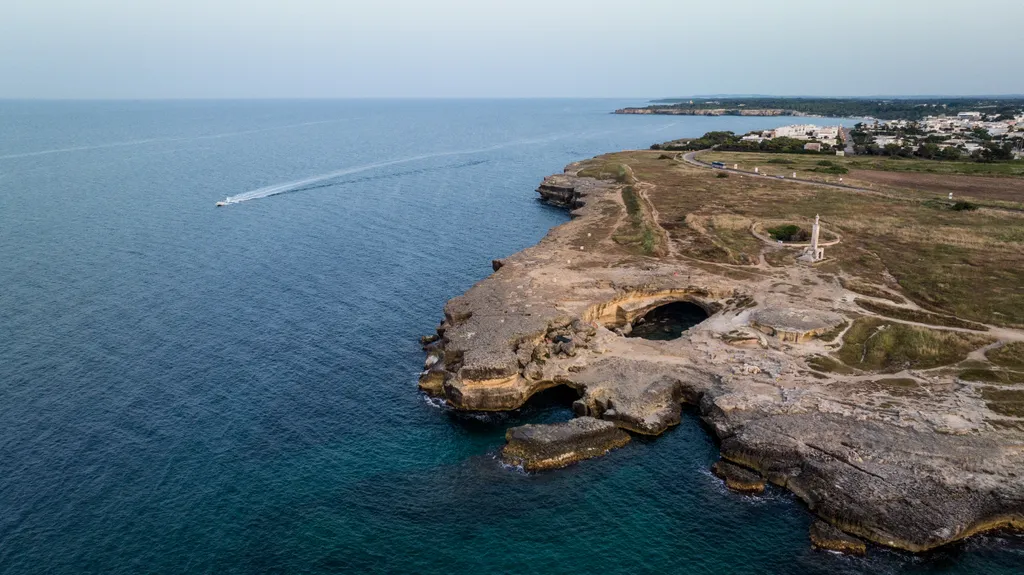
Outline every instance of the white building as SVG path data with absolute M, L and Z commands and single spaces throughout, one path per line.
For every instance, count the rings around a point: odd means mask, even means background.
M 838 141 L 839 135 L 841 131 L 841 126 L 829 126 L 823 127 L 811 124 L 796 125 L 784 126 L 764 132 L 762 135 L 764 139 L 768 139 L 786 137 L 801 140 L 817 140 L 825 144 L 835 145 Z
M 903 145 L 903 139 L 893 136 L 875 136 L 874 141 L 875 144 L 880 147 L 883 147 L 890 144 Z

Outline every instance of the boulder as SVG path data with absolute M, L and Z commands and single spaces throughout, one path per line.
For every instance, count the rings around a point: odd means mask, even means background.
M 583 460 L 603 455 L 609 451 L 625 445 L 630 441 L 630 436 L 610 422 L 588 417 L 580 417 L 567 422 L 542 425 L 529 424 L 509 429 L 506 435 L 507 444 L 502 451 L 502 460 L 508 464 L 522 467 L 528 471 L 534 471 L 561 468 Z

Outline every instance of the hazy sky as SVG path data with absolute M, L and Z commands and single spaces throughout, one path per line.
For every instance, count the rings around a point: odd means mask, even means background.
M 817 95 L 1024 93 L 1024 1 L 1020 0 L 627 0 L 34 0 L 0 0 L 0 97 L 97 98 L 258 97 L 431 97 L 608 96 L 651 97 L 716 93 L 812 94 Z

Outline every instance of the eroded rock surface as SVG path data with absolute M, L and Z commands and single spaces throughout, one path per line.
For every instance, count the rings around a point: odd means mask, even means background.
M 819 520 L 813 523 L 809 530 L 809 534 L 812 545 L 817 548 L 832 551 L 854 555 L 864 555 L 866 551 L 866 546 L 864 542 L 843 532 L 837 528 L 823 521 Z
M 459 410 L 516 410 L 538 391 L 567 384 L 581 393 L 573 408 L 579 418 L 568 424 L 510 429 L 504 456 L 531 469 L 545 469 L 599 454 L 625 442 L 624 432 L 657 435 L 679 423 L 683 404 L 693 404 L 721 442 L 722 457 L 795 493 L 813 512 L 844 531 L 880 544 L 918 552 L 996 527 L 1024 527 L 1024 427 L 1009 416 L 994 412 L 981 394 L 947 370 L 903 371 L 883 385 L 878 375 L 855 370 L 826 370 L 812 361 L 837 350 L 836 333 L 824 340 L 817 337 L 850 324 L 862 311 L 836 277 L 826 277 L 814 266 L 714 265 L 691 259 L 682 242 L 670 243 L 665 256 L 650 257 L 624 246 L 617 231 L 630 224 L 619 183 L 573 176 L 579 166 L 569 166 L 566 173 L 547 179 L 538 191 L 544 199 L 573 209 L 573 221 L 553 229 L 538 245 L 501 260 L 494 273 L 448 303 L 419 386 Z M 631 323 L 658 306 L 679 301 L 696 303 L 709 313 L 708 319 L 670 342 L 621 337 Z M 657 189 L 641 181 L 631 185 L 642 202 L 657 199 Z M 657 215 L 657 200 L 644 209 Z
M 714 474 L 723 480 L 728 488 L 743 493 L 759 494 L 764 492 L 766 484 L 763 478 L 759 475 L 752 471 L 726 461 L 718 461 L 713 465 L 712 470 Z
M 508 464 L 521 467 L 528 471 L 535 471 L 559 468 L 587 459 L 603 455 L 609 451 L 626 445 L 630 440 L 630 436 L 611 422 L 599 420 L 591 417 L 580 417 L 564 423 L 541 425 L 525 425 L 509 429 L 506 435 L 507 443 L 502 452 L 502 459 Z

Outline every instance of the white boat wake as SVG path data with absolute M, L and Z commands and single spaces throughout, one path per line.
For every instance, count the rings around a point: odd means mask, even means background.
M 353 117 L 340 119 L 315 121 L 230 132 L 194 136 L 167 138 L 153 138 L 110 143 L 52 149 L 4 155 L 0 155 L 0 160 L 24 158 L 74 152 L 96 150 L 108 148 L 126 147 L 157 143 L 173 143 L 215 139 L 302 127 L 325 124 L 352 121 Z
M 229 197 L 222 201 L 216 203 L 218 207 L 264 198 L 296 190 L 343 176 L 385 167 L 434 158 L 483 153 L 513 146 L 534 144 L 553 141 L 570 136 L 568 134 L 546 138 L 517 140 L 483 148 L 442 152 L 423 154 L 402 158 L 371 163 L 316 175 L 301 179 L 272 185 L 252 190 Z

